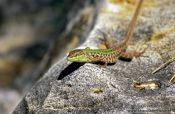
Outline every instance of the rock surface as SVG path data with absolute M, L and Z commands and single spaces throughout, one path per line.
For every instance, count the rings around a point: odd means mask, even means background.
M 49 69 L 49 70 L 33 87 L 26 95 L 13 112 L 14 114 L 23 113 L 46 114 L 63 114 L 67 113 L 80 114 L 82 113 L 87 114 L 91 113 L 104 114 L 114 114 L 118 113 L 123 114 L 138 112 L 151 112 L 156 114 L 158 112 L 175 112 L 175 85 L 168 82 L 175 70 L 175 63 L 173 63 L 156 74 L 152 74 L 152 71 L 165 61 L 163 60 L 168 58 L 166 52 L 171 57 L 175 52 L 173 47 L 175 42 L 175 33 L 170 33 L 162 38 L 156 38 L 157 42 L 162 42 L 157 44 L 150 40 L 152 35 L 158 31 L 162 31 L 168 28 L 175 26 L 175 23 L 171 23 L 175 19 L 174 14 L 175 10 L 174 10 L 175 0 L 165 0 L 157 1 L 155 0 L 156 7 L 148 8 L 143 8 L 142 16 L 139 17 L 137 28 L 134 34 L 134 39 L 138 42 L 134 43 L 134 47 L 139 46 L 147 45 L 147 51 L 139 58 L 135 58 L 131 61 L 122 61 L 120 60 L 113 65 L 109 65 L 105 68 L 102 67 L 96 64 L 87 63 L 83 64 L 77 63 L 69 63 L 66 61 L 66 57 L 59 61 Z M 129 19 L 116 16 L 102 12 L 100 15 L 94 28 L 84 44 L 78 48 L 91 47 L 97 47 L 103 37 L 98 30 L 104 31 L 109 36 L 111 36 L 119 40 L 124 36 Z M 135 82 L 145 82 L 148 81 L 158 81 L 161 85 L 160 89 L 146 90 L 140 90 L 134 89 L 133 84 Z M 162 50 L 160 45 L 166 45 L 165 49 L 170 50 L 165 52 Z

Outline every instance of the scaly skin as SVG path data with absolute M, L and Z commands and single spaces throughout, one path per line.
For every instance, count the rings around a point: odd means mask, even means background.
M 121 58 L 132 59 L 134 57 L 138 57 L 144 52 L 134 52 L 136 51 L 130 52 L 125 52 L 127 48 L 128 44 L 130 41 L 132 37 L 133 32 L 136 22 L 138 15 L 140 11 L 143 0 L 140 0 L 138 4 L 133 17 L 129 25 L 127 34 L 122 43 L 117 46 L 116 49 L 92 49 L 88 48 L 84 49 L 77 49 L 69 52 L 69 54 L 67 58 L 68 61 L 73 62 L 87 62 L 85 63 L 104 62 L 105 64 L 110 63 L 115 63 L 121 56 Z M 113 46 L 108 46 L 107 44 L 107 47 L 111 47 Z
M 73 62 L 90 62 L 92 63 L 97 62 L 112 63 L 116 62 L 121 53 L 121 51 L 117 50 L 119 51 L 114 51 L 111 49 L 93 49 L 88 48 L 84 49 L 79 49 L 71 51 L 68 56 L 67 60 Z

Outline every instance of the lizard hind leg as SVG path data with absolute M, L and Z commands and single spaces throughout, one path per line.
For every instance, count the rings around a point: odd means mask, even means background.
M 119 58 L 119 59 L 126 60 L 131 60 L 135 57 L 136 58 L 140 57 L 145 51 L 145 50 L 141 52 L 133 51 L 127 51 L 121 52 L 121 54 Z

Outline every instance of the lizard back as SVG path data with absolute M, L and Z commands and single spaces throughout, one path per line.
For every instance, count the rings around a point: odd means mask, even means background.
M 118 59 L 120 57 L 121 51 L 117 50 L 118 51 L 115 51 L 111 49 L 87 49 L 85 53 L 87 56 L 88 54 L 89 59 L 91 59 L 93 63 L 94 62 L 98 62 L 111 63 L 115 63 Z

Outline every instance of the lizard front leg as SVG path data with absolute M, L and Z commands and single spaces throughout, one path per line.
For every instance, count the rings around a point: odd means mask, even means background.
M 118 42 L 115 40 L 115 38 L 111 38 L 111 36 L 108 35 L 108 34 L 100 30 L 97 31 L 100 32 L 102 35 L 103 36 L 103 39 L 100 40 L 102 41 L 102 45 L 104 45 L 105 46 L 105 49 L 113 49 L 113 50 L 118 50 L 119 47 L 118 45 L 120 45 L 120 44 L 118 44 Z M 100 47 L 101 47 L 101 45 L 99 47 L 101 49 Z M 102 48 L 103 49 L 103 48 Z

